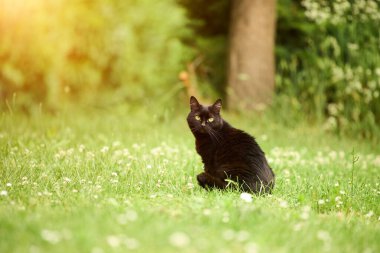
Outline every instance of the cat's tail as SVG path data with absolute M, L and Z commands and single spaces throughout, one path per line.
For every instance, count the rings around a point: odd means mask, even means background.
M 262 171 L 261 175 L 257 175 L 255 180 L 252 180 L 249 184 L 245 183 L 242 185 L 244 190 L 250 191 L 260 195 L 263 194 L 271 194 L 273 189 L 275 185 L 275 175 L 272 169 L 268 166 L 268 169 Z
M 250 182 L 252 183 L 243 182 L 240 186 L 241 191 L 245 192 L 249 192 L 254 194 L 261 195 L 267 194 L 271 194 L 273 188 L 272 187 L 272 186 L 259 181 L 255 182 Z

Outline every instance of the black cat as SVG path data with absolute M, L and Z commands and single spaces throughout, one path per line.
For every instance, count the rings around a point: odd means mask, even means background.
M 191 110 L 187 118 L 188 124 L 196 140 L 196 151 L 201 157 L 204 164 L 204 172 L 197 176 L 198 184 L 204 188 L 214 188 L 225 189 L 228 184 L 227 178 L 238 183 L 240 190 L 258 193 L 269 193 L 274 186 L 275 176 L 267 161 L 263 152 L 253 137 L 241 130 L 234 128 L 221 118 L 220 112 L 222 105 L 221 99 L 219 99 L 212 105 L 208 106 L 200 105 L 196 98 L 192 96 L 190 99 L 190 106 Z

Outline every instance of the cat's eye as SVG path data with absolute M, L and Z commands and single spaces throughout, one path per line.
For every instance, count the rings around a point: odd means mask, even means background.
M 210 122 L 210 123 L 214 121 L 214 118 L 210 118 L 209 117 L 208 122 Z
M 201 120 L 200 116 L 196 115 L 195 118 L 198 122 L 199 121 Z

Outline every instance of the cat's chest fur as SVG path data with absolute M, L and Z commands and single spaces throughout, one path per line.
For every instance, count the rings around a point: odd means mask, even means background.
M 204 164 L 205 169 L 208 173 L 213 171 L 217 161 L 215 160 L 216 158 L 216 154 L 221 147 L 221 143 L 216 143 L 212 141 L 209 138 L 206 137 L 202 138 L 196 138 L 196 150 L 197 152 L 201 157 Z

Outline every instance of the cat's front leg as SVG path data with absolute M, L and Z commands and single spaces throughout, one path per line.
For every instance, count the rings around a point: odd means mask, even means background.
M 223 189 L 226 187 L 227 183 L 222 179 L 217 178 L 206 172 L 200 173 L 202 174 L 197 175 L 197 180 L 200 186 L 204 188 L 216 188 Z

